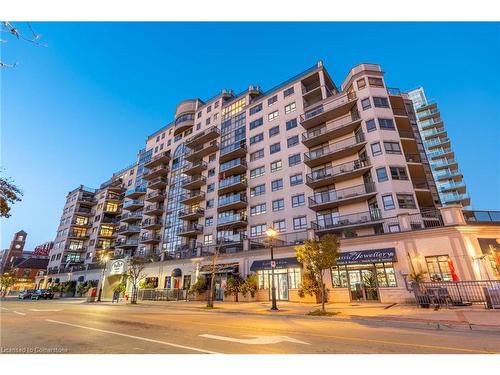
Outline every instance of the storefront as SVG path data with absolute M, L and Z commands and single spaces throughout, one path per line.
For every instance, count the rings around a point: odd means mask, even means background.
M 274 272 L 274 283 L 276 290 L 276 300 L 290 300 L 290 289 L 298 289 L 301 277 L 300 270 L 301 265 L 294 256 L 289 258 L 275 259 L 276 265 Z M 258 275 L 259 289 L 267 289 L 269 292 L 269 298 L 271 298 L 272 278 L 271 260 L 259 260 L 252 263 L 250 270 Z
M 484 267 L 487 271 L 488 265 L 492 272 L 492 277 L 496 279 L 500 279 L 500 238 L 478 238 L 478 240 L 483 256 L 479 258 L 485 262 Z M 486 270 L 487 275 L 486 278 L 490 277 Z
M 215 300 L 221 301 L 224 300 L 224 291 L 226 287 L 228 277 L 239 274 L 239 263 L 224 263 L 215 265 Z M 204 275 L 207 280 L 207 285 L 210 285 L 211 281 L 212 271 L 212 265 L 202 265 L 199 271 L 200 275 Z
M 337 260 L 337 266 L 332 268 L 332 284 L 333 288 L 347 288 L 349 291 L 349 297 L 351 301 L 380 301 L 380 295 L 379 288 L 393 288 L 397 287 L 396 276 L 394 266 L 396 259 L 396 252 L 395 248 L 380 249 L 357 251 L 343 252 Z

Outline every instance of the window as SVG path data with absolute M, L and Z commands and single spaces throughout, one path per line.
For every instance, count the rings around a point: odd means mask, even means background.
M 252 197 L 261 195 L 265 194 L 265 184 L 261 184 L 254 187 L 250 188 L 250 196 Z
M 371 144 L 372 155 L 374 156 L 381 155 L 382 153 L 381 147 L 379 142 L 376 142 Z
M 282 197 L 281 199 L 277 199 L 272 201 L 272 209 L 275 213 L 275 211 L 279 211 L 284 209 L 284 200 Z
M 302 173 L 298 173 L 290 176 L 290 186 L 292 186 L 299 185 L 303 183 L 303 178 Z
M 200 118 L 202 114 L 201 110 L 200 112 L 197 113 L 197 118 Z
M 400 228 L 399 224 L 389 224 L 388 227 L 389 228 L 389 232 L 393 233 L 396 232 L 400 232 Z
M 283 189 L 283 179 L 276 179 L 271 182 L 272 191 L 275 191 Z
M 250 173 L 250 178 L 255 178 L 261 176 L 265 174 L 265 168 L 266 167 L 262 166 L 251 170 Z
M 210 154 L 209 157 L 209 162 L 212 162 L 216 160 L 216 154 Z
M 215 102 L 214 103 L 214 108 L 218 108 L 219 106 L 219 102 L 217 101 Z
M 286 221 L 284 220 L 273 221 L 273 229 L 274 229 L 279 232 L 285 232 L 286 230 Z
M 378 182 L 383 182 L 388 180 L 388 177 L 387 172 L 385 167 L 380 167 L 382 168 L 377 168 L 376 171 Z
M 366 82 L 364 78 L 357 80 L 358 91 L 359 90 L 364 89 L 366 86 Z
M 266 212 L 266 205 L 267 204 L 264 203 L 260 204 L 253 206 L 250 207 L 250 215 L 252 216 L 256 216 L 267 213 Z
M 206 207 L 207 209 L 215 207 L 214 206 L 214 199 L 209 199 L 211 200 L 207 200 L 206 203 Z
M 301 163 L 301 157 L 300 153 L 295 154 L 288 157 L 288 162 L 290 167 Z
M 292 207 L 297 207 L 301 206 L 305 204 L 305 195 L 303 194 L 299 194 L 291 197 L 292 205 Z
M 299 142 L 299 136 L 297 135 L 295 136 L 293 136 L 287 139 L 287 147 L 290 148 L 298 144 Z
M 211 169 L 209 169 L 208 172 L 208 177 L 212 177 L 215 176 L 215 169 L 213 168 Z
M 366 126 L 367 132 L 370 132 L 376 130 L 376 126 L 374 118 L 366 121 Z
M 371 87 L 384 87 L 383 80 L 380 78 L 372 77 L 368 77 L 368 82 Z
M 452 281 L 453 279 L 450 265 L 452 262 L 448 255 L 443 255 L 439 256 L 425 257 L 429 276 L 432 281 Z
M 277 95 L 274 96 L 270 98 L 269 98 L 267 102 L 269 106 L 270 106 L 277 102 Z
M 213 183 L 209 184 L 207 186 L 207 193 L 213 192 L 215 189 L 215 184 Z
M 370 98 L 366 98 L 361 100 L 362 109 L 365 110 L 371 108 L 371 105 Z
M 375 267 L 377 278 L 377 285 L 380 287 L 395 287 L 397 286 L 395 273 L 393 263 L 391 262 L 387 262 L 385 263 L 375 263 Z M 349 288 L 348 279 L 348 271 L 347 266 L 337 266 L 332 268 L 332 283 L 334 288 Z
M 209 116 L 206 120 L 206 125 L 209 125 L 211 121 L 211 119 Z
M 264 138 L 263 133 L 260 133 L 254 136 L 250 137 L 250 145 L 263 141 Z
M 381 197 L 383 198 L 382 199 L 385 211 L 386 210 L 390 210 L 395 209 L 395 207 L 392 195 L 385 195 Z
M 286 130 L 290 130 L 297 127 L 298 125 L 297 119 L 295 118 L 296 119 L 292 119 L 286 122 Z
M 254 237 L 256 236 L 264 235 L 267 229 L 267 225 L 265 224 L 259 224 L 250 227 L 250 236 Z
M 250 161 L 254 161 L 264 157 L 264 149 L 260 149 L 250 154 Z
M 306 229 L 307 227 L 307 220 L 306 216 L 300 216 L 302 217 L 297 217 L 293 218 L 293 224 L 294 230 Z
M 395 130 L 395 128 L 394 123 L 392 119 L 379 118 L 378 121 L 380 129 L 391 130 Z
M 271 163 L 271 171 L 272 173 L 278 171 L 282 169 L 282 161 L 280 160 L 278 160 Z
M 281 150 L 280 145 L 280 144 L 278 141 L 277 143 L 270 145 L 270 154 L 273 154 L 279 152 Z
M 405 168 L 403 167 L 390 167 L 391 178 L 394 180 L 408 180 L 408 176 Z
M 212 109 L 211 105 L 207 107 L 207 113 L 210 113 Z
M 416 204 L 412 194 L 396 194 L 397 201 L 398 203 L 398 207 L 402 209 L 416 209 Z
M 249 125 L 249 129 L 251 130 L 263 125 L 263 119 L 262 117 L 250 122 Z
M 273 121 L 275 119 L 279 116 L 279 111 L 277 110 L 268 114 L 268 119 L 269 121 Z
M 269 137 L 272 137 L 279 134 L 280 133 L 279 126 L 276 126 L 269 129 Z
M 261 111 L 262 109 L 262 103 L 261 103 L 257 105 L 251 108 L 250 107 L 249 114 L 252 115 Z
M 401 154 L 401 151 L 400 146 L 398 142 L 384 142 L 384 148 L 386 153 L 389 154 Z
M 285 106 L 285 114 L 291 113 L 292 112 L 296 110 L 296 103 L 294 102 L 291 103 Z
M 294 94 L 294 87 L 291 87 L 283 91 L 283 96 L 286 97 L 291 95 Z
M 210 217 L 206 217 L 205 220 L 205 226 L 208 227 L 213 225 L 213 218 L 211 215 Z
M 211 234 L 206 234 L 208 235 L 204 235 L 204 244 L 207 245 L 212 244 L 213 242 L 213 235 Z
M 387 98 L 385 97 L 373 97 L 374 106 L 378 108 L 389 108 L 389 103 Z

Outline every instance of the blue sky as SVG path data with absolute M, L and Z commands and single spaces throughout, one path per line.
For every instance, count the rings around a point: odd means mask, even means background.
M 82 183 L 93 188 L 110 177 L 111 173 L 134 162 L 138 150 L 143 147 L 146 136 L 171 121 L 176 103 L 190 97 L 210 98 L 226 87 L 242 92 L 249 84 L 259 84 L 265 90 L 313 65 L 318 59 L 322 59 L 338 86 L 351 67 L 362 62 L 374 62 L 382 65 L 388 85 L 407 90 L 423 85 L 429 99 L 437 100 L 471 196 L 473 209 L 500 209 L 500 146 L 500 23 L 163 23 L 34 23 L 33 27 L 49 46 L 45 48 L 13 40 L 1 45 L 3 62 L 20 62 L 16 69 L 1 69 L 1 164 L 24 190 L 24 200 L 14 206 L 11 218 L 2 222 L 2 248 L 7 247 L 14 232 L 23 229 L 28 232 L 28 248 L 54 238 L 67 192 Z

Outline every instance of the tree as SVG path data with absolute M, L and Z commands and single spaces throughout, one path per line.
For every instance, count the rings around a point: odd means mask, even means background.
M 224 294 L 226 297 L 229 296 L 234 296 L 235 298 L 235 302 L 238 302 L 238 294 L 242 291 L 242 287 L 245 281 L 238 275 L 232 275 L 228 277 L 225 290 L 224 289 Z
M 16 283 L 16 278 L 8 274 L 4 274 L 0 276 L 0 295 L 3 296 L 7 293 L 8 289 Z
M 311 293 L 313 290 L 316 295 L 320 294 L 322 305 L 322 312 L 325 312 L 325 300 L 326 290 L 323 278 L 325 270 L 330 269 L 336 265 L 336 261 L 339 255 L 339 250 L 340 244 L 338 239 L 335 235 L 327 234 L 319 240 L 306 240 L 302 246 L 296 247 L 296 255 L 299 262 L 302 263 L 306 271 L 304 274 L 306 276 L 301 283 L 301 290 Z
M 11 216 L 10 213 L 11 208 L 10 206 L 16 202 L 21 201 L 21 197 L 23 194 L 20 188 L 17 187 L 11 179 L 6 177 L 0 176 L 0 217 L 4 217 L 7 218 Z M 0 172 L 3 173 L 3 168 Z
M 138 289 L 140 282 L 148 276 L 143 273 L 147 261 L 144 257 L 136 256 L 129 259 L 128 265 L 127 267 L 127 271 L 125 275 L 127 279 L 131 282 L 132 287 L 131 304 L 137 304 L 137 299 Z
M 258 278 L 256 274 L 249 274 L 244 282 L 241 287 L 241 292 L 245 297 L 249 292 L 251 296 L 251 298 L 255 297 L 255 295 L 258 289 Z
M 47 45 L 41 41 L 42 36 L 34 31 L 30 23 L 26 23 L 29 31 L 24 28 L 24 30 L 16 26 L 11 22 L 7 21 L 3 21 L 0 25 L 0 31 L 2 35 L 7 34 L 11 38 L 15 40 L 19 40 L 30 43 L 40 46 L 47 47 Z M 0 68 L 12 68 L 17 66 L 17 62 L 15 63 L 6 63 L 0 60 Z M 8 42 L 8 39 L 2 37 L 0 39 L 0 43 L 3 44 Z
M 203 276 L 199 276 L 196 282 L 192 284 L 188 292 L 190 294 L 196 294 L 196 293 L 200 294 L 206 291 L 207 289 L 207 281 L 205 277 Z

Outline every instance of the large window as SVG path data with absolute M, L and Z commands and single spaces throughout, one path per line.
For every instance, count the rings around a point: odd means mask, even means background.
M 263 133 L 260 133 L 254 136 L 250 137 L 250 143 L 251 145 L 259 142 L 263 141 L 264 138 Z
M 298 126 L 297 119 L 292 119 L 286 122 L 286 130 L 290 130 L 297 127 Z
M 267 204 L 264 203 L 260 204 L 253 206 L 250 207 L 250 215 L 252 216 L 256 216 L 267 213 L 266 212 L 266 205 Z
M 275 275 L 280 274 L 286 273 L 288 277 L 288 289 L 295 289 L 299 288 L 300 281 L 300 268 L 296 267 L 298 268 L 278 269 L 274 271 Z M 271 278 L 272 276 L 272 270 L 258 270 L 257 274 L 259 285 L 259 289 L 270 289 L 272 284 Z
M 451 271 L 450 266 L 451 260 L 448 255 L 442 255 L 440 256 L 425 257 L 426 261 L 427 267 L 431 281 L 451 281 L 453 280 Z
M 278 117 L 279 117 L 279 111 L 277 110 L 275 111 L 274 111 L 268 114 L 268 121 L 272 121 Z
M 274 154 L 275 153 L 280 152 L 281 149 L 280 144 L 278 141 L 277 143 L 275 143 L 271 145 L 270 146 L 270 154 Z
M 373 97 L 374 106 L 380 108 L 389 108 L 389 103 L 387 98 L 385 97 Z
M 416 204 L 414 198 L 412 194 L 401 194 L 397 193 L 396 196 L 399 208 L 404 209 L 416 209 Z
M 264 235 L 267 229 L 267 225 L 265 224 L 259 224 L 250 227 L 250 236 L 254 237 L 257 236 Z
M 386 262 L 384 263 L 380 263 L 372 264 L 372 267 L 375 269 L 377 277 L 377 287 L 397 287 L 396 275 L 395 274 L 394 267 L 392 262 Z M 359 269 L 359 265 L 348 265 L 346 266 L 337 266 L 332 268 L 332 281 L 333 287 L 338 288 L 348 288 L 350 283 L 349 276 L 349 271 L 351 271 L 354 275 L 358 276 Z
M 279 126 L 276 126 L 269 129 L 269 136 L 270 138 L 274 136 L 279 134 L 280 132 Z
M 307 229 L 307 217 L 305 216 L 300 216 L 302 217 L 297 217 L 293 218 L 293 224 L 294 230 Z
M 254 178 L 264 175 L 265 171 L 265 167 L 263 166 L 255 168 L 250 171 L 250 177 L 251 179 Z
M 250 154 L 250 161 L 254 161 L 264 157 L 264 149 L 260 149 Z
M 277 199 L 272 201 L 272 207 L 273 211 L 279 211 L 284 209 L 284 200 L 282 197 L 281 199 Z
M 249 123 L 249 129 L 251 130 L 263 125 L 263 118 L 261 117 Z
M 292 103 L 291 103 L 285 106 L 285 114 L 287 114 L 296 110 L 296 103 L 294 102 Z
M 250 197 L 257 196 L 265 194 L 265 184 L 261 184 L 254 187 L 250 188 Z
M 408 176 L 405 168 L 403 167 L 390 167 L 391 176 L 393 180 L 408 180 Z

